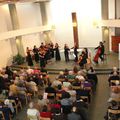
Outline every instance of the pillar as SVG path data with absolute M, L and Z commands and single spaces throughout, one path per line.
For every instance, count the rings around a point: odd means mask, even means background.
M 74 41 L 74 45 L 78 45 L 76 46 L 79 47 L 78 34 L 78 30 L 77 17 L 75 12 L 73 13 L 72 14 L 72 21 L 73 27 L 72 25 L 73 29 L 73 33 Z
M 8 4 L 10 14 L 12 26 L 13 27 L 13 31 L 14 30 L 21 28 L 19 27 L 19 23 L 17 14 L 16 5 L 14 4 Z M 11 44 L 14 45 L 16 45 L 17 50 L 20 55 L 25 56 L 25 55 L 22 42 L 22 36 L 16 36 L 16 37 L 13 42 L 13 40 L 12 39 Z M 14 42 L 14 44 L 12 43 Z M 12 46 L 12 48 L 13 48 L 13 47 Z
M 48 25 L 48 21 L 46 9 L 46 2 L 39 2 L 40 6 L 41 15 L 42 21 L 42 25 L 44 26 Z M 52 41 L 53 36 L 52 38 L 53 34 L 54 36 L 53 31 L 44 31 L 43 34 L 43 38 L 45 43 L 49 43 L 52 42 Z
M 107 20 L 109 18 L 109 14 L 108 3 L 110 1 L 106 0 L 101 0 L 101 8 L 102 20 Z M 105 42 L 104 46 L 105 44 L 105 51 L 107 55 L 109 52 L 109 28 L 105 27 L 102 27 L 102 41 L 106 41 Z

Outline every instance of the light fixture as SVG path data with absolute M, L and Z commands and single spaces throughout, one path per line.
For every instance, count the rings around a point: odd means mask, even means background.
M 77 23 L 75 22 L 72 23 L 73 27 L 77 27 Z

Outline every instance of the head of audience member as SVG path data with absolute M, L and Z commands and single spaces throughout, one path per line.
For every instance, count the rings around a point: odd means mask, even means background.
M 69 85 L 68 88 L 68 90 L 73 90 L 71 85 Z
M 117 67 L 113 67 L 113 72 L 117 72 L 118 71 Z
M 78 76 L 74 77 L 80 81 L 85 81 L 85 78 L 81 75 L 76 75 Z
M 6 79 L 8 79 L 8 74 L 5 74 L 4 77 Z
M 22 82 L 24 80 L 24 76 L 20 75 L 20 77 L 19 77 Z
M 62 90 L 62 85 L 60 84 L 57 86 L 58 90 Z
M 93 67 L 91 65 L 88 71 L 88 73 L 92 73 L 95 72 Z
M 9 93 L 9 96 L 14 96 L 14 94 L 11 90 Z
M 74 81 L 74 83 L 80 83 L 79 79 L 76 77 Z
M 43 98 L 43 95 L 39 95 L 38 98 L 40 100 L 44 99 Z
M 67 69 L 64 70 L 64 74 L 66 77 L 69 73 L 69 70 Z
M 60 114 L 61 113 L 61 109 L 57 108 L 55 108 L 55 114 Z
M 18 80 L 14 80 L 14 85 L 16 85 L 16 87 L 19 83 L 19 81 Z
M 73 106 L 71 111 L 75 113 L 78 113 L 78 108 L 75 106 Z
M 68 92 L 64 92 L 62 95 L 62 99 L 65 99 L 68 98 L 66 99 L 70 98 L 70 94 Z
M 48 110 L 47 106 L 45 104 L 42 109 L 42 112 L 47 112 Z
M 73 69 L 73 73 L 76 74 L 78 73 L 78 69 L 77 66 L 74 66 Z
M 63 71 L 60 71 L 58 78 L 63 79 L 61 78 L 65 78 L 64 73 Z
M 120 84 L 120 83 L 117 79 L 115 82 L 116 87 L 117 86 Z
M 73 75 L 73 71 L 69 71 L 69 75 Z
M 29 108 L 32 109 L 34 109 L 34 102 L 30 102 L 29 104 Z

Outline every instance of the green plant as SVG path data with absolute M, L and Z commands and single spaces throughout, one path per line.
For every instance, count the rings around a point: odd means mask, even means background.
M 24 63 L 25 58 L 19 54 L 18 54 L 14 56 L 13 57 L 13 64 L 18 64 L 19 65 Z

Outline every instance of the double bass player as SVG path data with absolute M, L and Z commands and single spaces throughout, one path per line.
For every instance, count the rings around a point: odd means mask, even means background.
M 101 61 L 104 61 L 104 54 L 105 50 L 104 46 L 104 42 L 99 42 L 99 46 L 95 48 L 97 51 L 95 56 L 93 60 L 97 65 L 98 63 L 98 61 L 100 57 Z

